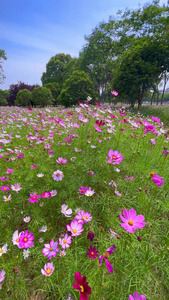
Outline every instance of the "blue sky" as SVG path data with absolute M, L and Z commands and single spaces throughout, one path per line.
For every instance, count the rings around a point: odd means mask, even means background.
M 6 77 L 5 83 L 0 85 L 0 89 L 8 89 L 10 84 L 14 84 L 20 81 L 30 84 L 41 84 L 41 79 L 42 74 L 46 69 L 46 65 L 51 57 L 58 53 L 62 53 L 69 54 L 74 57 L 78 57 L 80 51 L 85 42 L 84 35 L 89 35 L 98 23 L 102 21 L 108 21 L 109 17 L 115 15 L 119 9 L 125 10 L 127 8 L 135 9 L 144 4 L 153 1 L 139 0 L 121 0 L 117 1 L 113 0 L 1 0 L 0 15 L 0 49 L 4 49 L 8 58 L 3 64 L 4 73 Z M 167 4 L 167 0 L 161 0 L 160 4 Z

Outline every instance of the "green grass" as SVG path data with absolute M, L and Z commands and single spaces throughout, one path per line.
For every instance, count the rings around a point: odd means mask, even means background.
M 109 119 L 109 112 L 91 107 L 91 111 L 83 109 L 79 112 L 74 109 L 62 110 L 62 114 L 55 107 L 49 110 L 43 109 L 35 109 L 31 112 L 26 109 L 16 108 L 2 108 L 1 120 L 4 136 L 0 136 L 1 148 L 0 154 L 20 149 L 25 157 L 17 159 L 17 154 L 4 155 L 0 160 L 1 176 L 5 176 L 7 168 L 14 169 L 14 173 L 7 175 L 10 179 L 1 182 L 1 186 L 21 183 L 22 190 L 17 193 L 11 190 L 12 200 L 8 202 L 3 202 L 3 197 L 7 192 L 0 191 L 0 222 L 1 226 L 0 247 L 7 243 L 8 251 L 0 257 L 0 272 L 3 268 L 7 273 L 0 292 L 0 299 L 32 299 L 36 294 L 41 292 L 42 299 L 55 299 L 60 300 L 67 299 L 70 292 L 74 300 L 79 299 L 80 293 L 71 286 L 75 281 L 74 274 L 78 272 L 87 277 L 87 281 L 92 290 L 89 300 L 128 300 L 129 296 L 135 291 L 146 296 L 147 300 L 167 300 L 169 293 L 168 282 L 169 278 L 168 259 L 169 243 L 169 197 L 168 193 L 169 171 L 169 156 L 165 158 L 162 152 L 163 147 L 168 145 L 165 135 L 144 134 L 144 126 L 135 127 L 122 121 L 127 118 L 129 121 L 129 115 L 121 118 L 118 111 L 111 114 L 117 115 L 118 119 Z M 61 235 L 66 233 L 66 225 L 71 223 L 75 216 L 75 208 L 90 212 L 93 217 L 91 221 L 83 226 L 84 230 L 81 235 L 73 238 L 70 247 L 66 249 L 66 256 L 60 258 L 59 254 L 51 259 L 55 267 L 53 274 L 49 277 L 43 276 L 40 271 L 49 260 L 42 255 L 43 244 L 49 243 L 51 239 L 58 240 Z M 145 216 L 146 225 L 142 230 L 138 229 L 132 235 L 122 228 L 119 216 L 124 208 L 129 209 L 134 208 L 137 213 Z M 27 229 L 35 235 L 34 244 L 27 259 L 23 259 L 23 250 L 12 244 L 12 237 L 15 230 L 23 231 Z M 109 260 L 113 267 L 113 273 L 108 273 L 104 260 L 100 268 L 98 258 L 89 260 L 86 254 L 90 244 L 98 250 L 100 256 L 112 245 L 116 245 L 116 251 L 110 256 Z M 97 132 L 94 127 L 96 118 L 112 120 L 116 133 L 107 134 L 107 122 L 102 128 L 102 133 Z M 27 200 L 34 191 L 39 195 L 45 191 L 49 191 L 57 189 L 57 196 L 46 199 L 40 198 L 39 203 L 31 203 Z M 110 149 L 117 150 L 122 153 L 124 160 L 118 165 L 107 164 L 106 157 Z M 164 185 L 159 188 L 155 185 L 149 175 L 151 171 L 164 178 Z M 95 190 L 95 195 L 88 197 L 78 193 L 81 186 L 90 187 Z M 164 122 L 163 114 L 167 113 L 160 108 L 160 112 L 155 108 L 147 108 L 147 113 L 158 117 Z M 61 204 L 67 204 L 73 211 L 72 218 L 66 218 L 61 212 Z M 61 170 L 64 175 L 63 181 L 53 181 L 52 175 L 55 170 Z M 115 195 L 114 190 L 108 184 L 111 180 L 115 181 L 121 197 Z M 89 226 L 93 229 L 95 236 L 92 242 L 86 238 Z M 31 133 L 43 142 L 37 145 L 37 140 L 32 140 L 32 146 L 26 137 Z M 74 133 L 78 134 L 68 146 L 63 139 Z M 52 143 L 53 157 L 49 157 L 48 151 L 43 148 L 48 143 Z M 55 160 L 62 156 L 68 160 L 67 164 L 58 165 Z M 90 121 L 84 124 L 78 120 L 80 112 Z M 110 228 L 120 235 L 120 239 L 110 237 Z M 11 135 L 11 142 L 5 146 L 1 139 L 8 139 L 7 133 Z M 81 128 L 68 127 L 70 123 L 77 121 Z M 47 231 L 40 234 L 39 230 L 43 225 L 47 225 Z M 32 220 L 28 223 L 22 222 L 25 216 L 30 216 Z M 57 118 L 64 119 L 64 127 L 56 122 Z M 92 178 L 86 173 L 91 170 L 96 174 Z M 134 176 L 133 182 L 126 180 L 126 176 Z M 151 138 L 157 139 L 154 147 L 150 142 Z M 49 131 L 54 132 L 54 137 L 50 140 Z M 82 149 L 81 153 L 75 152 L 74 147 Z M 20 273 L 16 274 L 13 269 L 16 265 Z M 33 164 L 38 165 L 35 170 L 30 169 Z M 44 177 L 38 178 L 37 173 L 43 173 Z M 16 160 L 3 161 L 14 156 Z M 141 242 L 137 241 L 137 236 L 143 237 Z M 132 121 L 139 118 L 131 115 Z M 40 243 L 38 238 L 43 238 L 44 242 Z M 71 161 L 71 157 L 76 157 L 75 162 Z M 67 116 L 68 110 L 73 115 Z M 59 141 L 66 145 L 58 145 Z M 116 168 L 120 168 L 120 172 L 116 172 Z M 94 111 L 99 117 L 93 116 Z M 14 136 L 20 134 L 20 139 Z M 93 144 L 97 148 L 90 148 Z M 97 142 L 102 139 L 102 143 Z

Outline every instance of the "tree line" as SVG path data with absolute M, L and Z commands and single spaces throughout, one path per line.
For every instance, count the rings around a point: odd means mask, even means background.
M 23 97 L 25 102 L 30 105 L 45 105 L 53 104 L 54 105 L 60 104 L 69 106 L 77 103 L 77 100 L 84 100 L 89 96 L 95 100 L 106 101 L 112 101 L 111 90 L 117 90 L 119 94 L 119 100 L 129 102 L 132 106 L 137 102 L 140 109 L 144 98 L 148 97 L 152 103 L 156 96 L 163 104 L 165 87 L 169 78 L 169 7 L 165 5 L 160 6 L 160 1 L 155 0 L 151 4 L 147 4 L 135 10 L 126 9 L 125 11 L 119 10 L 114 17 L 110 17 L 108 22 L 102 22 L 96 26 L 90 35 L 85 37 L 85 43 L 80 52 L 78 58 L 74 58 L 67 54 L 61 53 L 57 54 L 50 59 L 46 66 L 46 70 L 41 76 L 42 87 L 34 86 L 32 91 L 27 87 L 20 89 L 14 100 L 14 93 L 10 85 L 8 97 L 6 99 L 9 105 L 23 105 Z M 161 82 L 163 82 L 163 90 L 160 97 L 159 88 Z M 44 102 L 40 93 L 46 95 L 47 103 Z M 21 93 L 23 89 L 29 90 Z

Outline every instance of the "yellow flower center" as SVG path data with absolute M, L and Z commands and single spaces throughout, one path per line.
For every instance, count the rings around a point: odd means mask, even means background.
M 45 199 L 47 196 L 48 195 L 45 195 Z
M 2 249 L 1 248 L 0 253 L 3 253 L 4 250 Z
M 150 177 L 153 177 L 154 173 L 155 172 L 150 172 Z
M 87 219 L 88 219 L 87 215 L 86 218 Z
M 129 220 L 128 223 L 131 227 L 133 225 L 133 221 L 131 220 Z
M 92 228 L 90 228 L 89 231 L 92 232 Z
M 27 240 L 27 238 L 24 238 L 24 242 L 28 241 Z
M 52 249 L 54 248 L 50 248 L 50 251 L 54 250 Z
M 82 294 L 84 291 L 84 287 L 82 286 L 80 286 Z
M 34 195 L 33 199 L 37 198 L 35 197 Z
M 63 252 L 61 255 L 62 256 L 64 256 Z
M 94 252 L 91 252 L 91 255 L 94 255 Z
M 82 220 L 84 220 L 84 217 L 82 217 Z
M 48 268 L 46 271 L 47 274 L 50 274 L 51 272 L 50 268 L 49 270 Z
M 6 188 L 3 189 L 6 190 Z
M 59 177 L 59 173 L 57 173 L 56 176 Z
M 115 161 L 116 157 L 115 156 L 112 157 Z
M 67 240 L 64 240 L 63 243 L 67 243 Z
M 76 233 L 78 231 L 75 229 L 73 229 L 73 233 Z
M 17 238 L 16 240 L 17 244 L 19 242 L 19 238 Z

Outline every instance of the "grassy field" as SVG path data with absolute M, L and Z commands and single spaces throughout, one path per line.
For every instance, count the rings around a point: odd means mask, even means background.
M 35 300 L 45 299 L 70 300 L 129 300 L 135 291 L 149 300 L 169 300 L 169 201 L 168 186 L 169 178 L 168 133 L 162 122 L 167 126 L 169 118 L 168 108 L 142 108 L 143 115 L 129 113 L 129 111 L 115 110 L 98 106 L 80 106 L 69 109 L 45 108 L 32 110 L 14 107 L 1 107 L 0 118 L 1 129 L 0 138 L 0 177 L 1 181 L 0 194 L 0 222 L 1 226 L 0 243 L 0 299 Z M 77 276 L 77 272 L 86 277 L 88 285 Z M 78 290 L 72 284 L 77 282 Z

